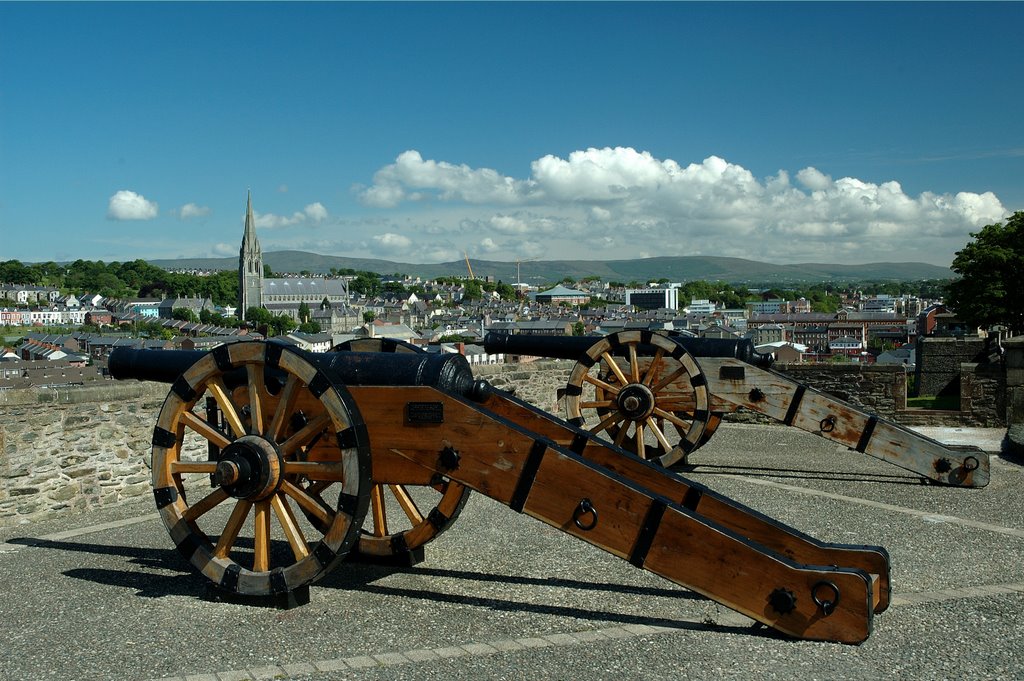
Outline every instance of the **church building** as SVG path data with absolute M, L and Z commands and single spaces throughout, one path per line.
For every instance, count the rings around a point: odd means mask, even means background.
M 256 235 L 255 222 L 250 192 L 248 196 L 243 236 L 239 257 L 239 298 L 238 315 L 242 320 L 250 307 L 261 307 L 276 315 L 284 313 L 299 321 L 299 307 L 304 302 L 311 312 L 312 319 L 319 322 L 324 331 L 339 330 L 331 327 L 347 324 L 353 314 L 348 307 L 349 298 L 346 279 L 340 278 L 306 277 L 287 277 L 265 278 L 260 244 Z

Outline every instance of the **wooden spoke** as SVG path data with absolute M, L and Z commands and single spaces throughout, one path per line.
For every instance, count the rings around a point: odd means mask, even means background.
M 217 463 L 213 461 L 178 461 L 170 463 L 170 468 L 171 472 L 176 474 L 195 473 L 202 473 L 211 474 L 215 472 Z
M 295 452 L 299 447 L 311 441 L 314 437 L 322 432 L 330 422 L 330 416 L 326 413 L 321 413 L 282 443 L 279 448 L 284 456 L 288 456 Z
M 281 491 L 296 501 L 303 512 L 319 521 L 322 526 L 329 526 L 334 520 L 334 512 L 315 494 L 310 492 L 309 488 L 304 489 L 287 480 L 282 482 Z
M 583 380 L 616 396 L 621 389 L 603 381 L 598 378 L 588 374 L 584 376 Z
M 238 536 L 253 504 L 245 500 L 238 500 L 218 540 L 218 542 L 214 550 L 214 556 L 218 558 L 226 558 Z
M 610 414 L 603 420 L 591 429 L 590 432 L 596 434 L 608 429 L 617 423 L 624 420 L 626 418 L 621 413 L 616 411 Z
M 296 560 L 301 560 L 309 554 L 309 547 L 286 499 L 283 494 L 276 494 L 271 497 L 271 505 L 287 539 Z
M 318 462 L 284 461 L 284 475 L 289 476 L 301 475 L 312 481 L 321 481 L 340 482 L 345 480 L 345 469 L 343 463 Z
M 641 382 L 646 385 L 650 386 L 654 378 L 657 374 L 657 371 L 665 354 L 664 348 L 658 347 L 654 356 Z
M 629 344 L 628 349 L 629 361 L 631 373 L 631 382 L 636 383 L 641 381 L 639 365 L 637 359 L 637 352 L 635 344 Z
M 668 440 L 658 423 L 653 422 L 652 420 L 648 420 L 648 427 L 651 431 L 665 452 L 672 450 L 673 446 Z M 659 421 L 663 424 L 664 418 L 659 416 Z
M 264 433 L 263 397 L 265 391 L 263 366 L 258 364 L 246 364 L 247 373 L 250 417 L 253 432 L 258 433 Z
M 207 389 L 214 397 L 223 414 L 226 421 L 237 437 L 241 437 L 248 432 L 221 377 L 216 377 L 208 382 Z
M 382 537 L 388 534 L 387 527 L 387 522 L 385 506 L 385 502 L 383 494 L 383 485 L 375 484 L 371 489 L 371 498 L 370 503 L 374 528 L 374 535 L 378 537 Z
M 611 371 L 617 378 L 621 385 L 625 385 L 630 383 L 614 358 L 608 352 L 604 352 L 601 356 Z
M 683 429 L 684 433 L 688 432 L 692 425 L 692 422 L 686 420 L 670 412 L 665 411 L 655 407 L 654 413 L 678 427 Z
M 323 493 L 335 480 L 318 480 L 316 481 L 312 481 L 306 488 L 307 493 L 317 496 Z
M 270 534 L 271 526 L 270 503 L 266 499 L 255 503 L 254 524 L 254 547 L 253 572 L 265 572 L 270 570 L 270 545 L 271 541 Z
M 687 372 L 686 366 L 681 366 L 660 381 L 655 385 L 650 388 L 655 394 L 659 392 L 675 381 L 681 376 Z
M 203 418 L 191 411 L 182 411 L 182 421 L 190 428 L 204 438 L 219 448 L 224 448 L 232 441 L 221 431 Z
M 402 509 L 413 525 L 415 525 L 422 522 L 424 518 L 411 497 L 405 487 L 400 485 L 388 485 L 391 491 Z
M 645 455 L 644 430 L 643 425 L 637 421 L 635 433 L 636 453 L 642 458 L 647 458 Z
M 193 522 L 205 514 L 230 497 L 223 489 L 217 488 L 208 495 L 198 502 L 190 506 L 182 516 L 186 521 Z
M 628 430 L 628 427 L 624 426 L 619 428 L 615 434 L 614 443 L 617 446 L 622 447 L 625 442 Z
M 288 418 L 292 414 L 301 384 L 300 378 L 292 373 L 288 378 L 281 392 L 278 405 L 266 434 L 269 439 L 275 442 L 279 442 Z
M 678 397 L 667 397 L 663 399 L 657 399 L 656 402 L 657 407 L 665 411 L 671 411 L 676 412 L 685 411 L 689 411 L 693 409 L 693 401 L 684 401 Z
M 615 404 L 613 400 L 601 400 L 599 401 L 581 402 L 580 404 L 581 408 L 597 409 L 606 408 L 610 408 Z

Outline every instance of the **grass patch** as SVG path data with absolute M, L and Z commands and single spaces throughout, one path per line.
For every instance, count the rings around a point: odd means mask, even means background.
M 944 396 L 931 396 L 907 397 L 907 408 L 912 409 L 945 410 L 959 411 L 960 407 L 960 401 L 959 396 L 948 395 Z

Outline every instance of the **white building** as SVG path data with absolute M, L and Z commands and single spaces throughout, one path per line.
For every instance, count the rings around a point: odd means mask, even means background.
M 707 299 L 692 299 L 686 310 L 687 314 L 702 315 L 712 315 L 716 310 L 716 305 Z

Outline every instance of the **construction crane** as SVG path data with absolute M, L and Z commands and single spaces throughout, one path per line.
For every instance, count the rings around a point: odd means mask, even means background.
M 472 270 L 468 256 L 468 252 L 464 251 L 465 260 L 467 267 L 470 280 L 475 280 L 475 276 Z
M 516 284 L 518 288 L 522 283 L 520 272 L 521 262 L 533 262 L 538 258 L 530 258 L 525 260 L 518 258 L 516 260 L 517 275 L 517 279 Z

